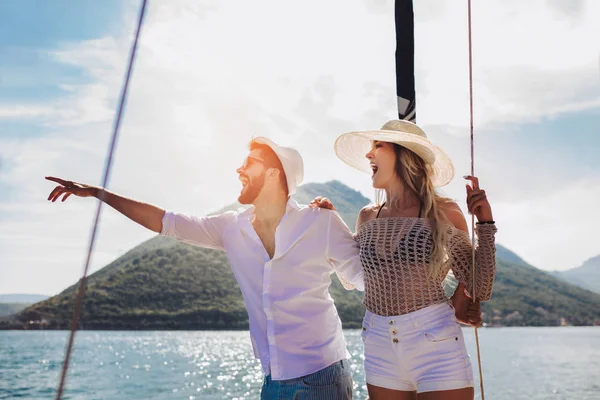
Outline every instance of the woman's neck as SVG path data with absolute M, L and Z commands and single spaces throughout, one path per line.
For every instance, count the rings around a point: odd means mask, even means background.
M 421 200 L 407 185 L 402 182 L 396 182 L 394 185 L 384 188 L 386 195 L 386 206 L 392 210 L 402 211 L 417 206 L 421 205 Z

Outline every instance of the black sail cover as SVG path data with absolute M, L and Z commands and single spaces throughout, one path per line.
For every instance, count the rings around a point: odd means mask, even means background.
M 414 64 L 414 23 L 413 0 L 395 0 L 396 51 L 395 55 L 396 61 L 396 84 L 398 111 L 399 119 L 405 119 L 416 123 L 415 67 Z

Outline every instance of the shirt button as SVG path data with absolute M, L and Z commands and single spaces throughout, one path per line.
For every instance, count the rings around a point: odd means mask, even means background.
M 393 342 L 396 343 L 398 343 L 398 338 L 393 338 Z
M 394 329 L 392 329 L 391 332 L 393 335 L 396 335 L 397 331 Z
M 394 323 L 394 320 L 390 320 L 389 323 L 391 325 L 395 324 Z

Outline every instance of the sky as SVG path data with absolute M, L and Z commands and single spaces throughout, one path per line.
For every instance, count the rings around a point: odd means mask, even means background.
M 371 177 L 344 165 L 332 152 L 336 136 L 346 131 L 378 128 L 396 115 L 394 55 L 395 42 L 393 0 L 305 0 L 301 2 L 227 0 L 149 0 L 109 189 L 172 210 L 202 215 L 235 201 L 241 187 L 234 169 L 240 165 L 252 136 L 266 136 L 283 145 L 295 146 L 305 158 L 305 183 L 338 180 L 372 198 Z M 497 241 L 545 271 L 574 268 L 600 253 L 598 238 L 600 181 L 600 3 L 593 0 L 490 0 L 473 4 L 473 47 L 476 173 L 491 202 L 498 228 Z M 140 1 L 56 0 L 52 2 L 9 0 L 0 2 L 0 293 L 27 293 L 56 294 L 81 277 L 96 205 L 92 199 L 69 198 L 68 202 L 52 204 L 45 200 L 55 185 L 43 179 L 48 174 L 91 184 L 100 183 L 117 102 L 135 27 Z M 419 0 L 415 2 L 417 121 L 433 142 L 444 148 L 455 164 L 456 178 L 440 192 L 458 201 L 466 213 L 463 175 L 469 172 L 468 38 L 466 1 Z M 154 235 L 105 207 L 92 264 L 93 272 Z

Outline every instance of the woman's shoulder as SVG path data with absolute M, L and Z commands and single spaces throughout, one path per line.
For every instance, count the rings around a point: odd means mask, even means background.
M 370 217 L 371 215 L 376 216 L 378 211 L 381 207 L 381 205 L 373 204 L 373 203 L 365 206 L 360 210 L 359 215 L 360 216 L 366 217 Z
M 445 217 L 448 224 L 457 229 L 468 233 L 468 227 L 463 213 L 458 204 L 454 200 L 443 198 L 438 201 L 438 206 L 440 210 Z
M 381 206 L 376 204 L 370 204 L 363 207 L 360 211 L 358 217 L 356 227 L 356 231 L 364 223 L 365 223 L 376 218 L 378 212 Z

